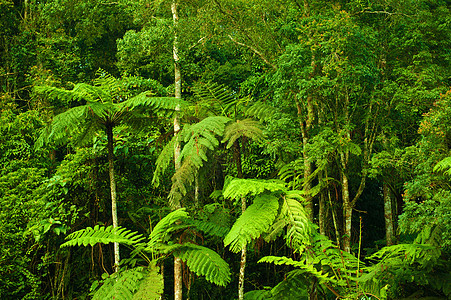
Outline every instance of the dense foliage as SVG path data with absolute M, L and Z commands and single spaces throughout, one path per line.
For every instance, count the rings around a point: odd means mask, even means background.
M 451 297 L 451 45 L 450 0 L 377 0 L 373 1 L 285 0 L 156 0 L 152 1 L 48 0 L 0 0 L 0 221 L 0 299 L 182 299 L 173 287 L 182 284 L 184 299 L 392 299 L 408 298 L 443 299 Z

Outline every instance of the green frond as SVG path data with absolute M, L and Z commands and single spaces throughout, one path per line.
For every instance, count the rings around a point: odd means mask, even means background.
M 287 245 L 294 249 L 300 249 L 304 245 L 310 243 L 311 227 L 308 216 L 303 205 L 299 201 L 287 194 L 285 198 L 282 206 L 282 210 L 281 214 L 284 214 L 287 220 L 287 230 L 286 239 Z
M 244 300 L 272 300 L 273 298 L 271 291 L 267 290 L 255 290 L 247 292 L 244 295 Z
M 279 180 L 272 180 L 250 179 L 242 179 L 234 178 L 226 185 L 223 191 L 223 196 L 226 198 L 236 199 L 240 199 L 247 196 L 254 196 L 262 193 L 266 191 L 275 192 L 279 192 L 286 193 L 287 190 L 284 183 Z
M 171 189 L 168 196 L 169 203 L 171 207 L 178 207 L 182 198 L 186 195 L 188 187 L 194 182 L 198 169 L 200 168 L 203 162 L 201 157 L 197 155 L 187 158 L 173 176 Z
M 185 243 L 173 253 L 175 256 L 179 257 L 186 262 L 191 271 L 195 272 L 199 276 L 205 276 L 206 280 L 220 286 L 225 286 L 231 281 L 231 273 L 228 265 L 216 252 L 208 248 L 189 243 Z
M 302 159 L 298 159 L 293 161 L 292 161 L 282 166 L 279 171 L 278 175 L 280 179 L 286 182 L 288 182 L 289 186 L 294 189 L 299 188 L 302 186 L 302 182 L 304 181 L 304 171 L 303 173 L 304 167 L 303 161 Z
M 275 117 L 277 113 L 279 113 L 277 108 L 273 106 L 267 105 L 266 103 L 262 102 L 256 102 L 249 107 L 245 110 L 245 112 L 246 116 L 250 116 L 254 118 L 256 118 L 263 121 L 269 120 L 271 118 Z
M 156 226 L 153 229 L 149 236 L 148 247 L 152 248 L 155 245 L 160 242 L 164 241 L 167 235 L 171 233 L 179 228 L 178 222 L 182 221 L 188 217 L 188 213 L 186 212 L 185 208 L 181 208 L 170 213 L 158 222 Z
M 152 299 L 158 299 L 163 289 L 163 280 L 156 267 L 150 268 L 137 267 L 132 269 L 118 272 L 108 276 L 102 281 L 100 287 L 95 291 L 92 300 L 113 300 Z M 138 298 L 137 294 L 145 288 L 149 289 L 143 292 L 151 298 Z M 96 289 L 99 284 L 95 283 L 91 289 Z
M 181 99 L 173 97 L 155 97 L 151 96 L 150 92 L 146 91 L 141 93 L 138 95 L 131 98 L 126 101 L 120 103 L 120 107 L 124 109 L 134 109 L 138 107 L 150 107 L 154 112 L 158 112 L 167 115 L 171 115 L 175 110 L 177 108 L 183 109 L 183 107 L 189 106 L 189 103 Z
M 198 123 L 184 128 L 180 134 L 180 138 L 186 143 L 182 148 L 179 159 L 181 165 L 172 178 L 172 186 L 168 197 L 170 202 L 173 207 L 177 205 L 186 194 L 189 185 L 193 182 L 198 171 L 203 165 L 204 161 L 207 161 L 207 150 L 212 150 L 218 146 L 219 142 L 216 137 L 218 135 L 222 135 L 226 124 L 229 120 L 227 117 L 217 116 L 206 118 Z
M 446 157 L 436 164 L 433 169 L 434 172 L 442 172 L 447 175 L 451 175 L 451 157 Z
M 276 265 L 285 265 L 292 266 L 298 269 L 297 271 L 301 273 L 305 273 L 310 274 L 314 276 L 321 282 L 327 282 L 336 281 L 331 277 L 326 273 L 321 272 L 323 271 L 318 271 L 313 264 L 308 263 L 305 261 L 296 261 L 290 258 L 285 257 L 269 256 L 265 256 L 257 262 L 262 263 L 272 263 Z
M 196 84 L 193 89 L 196 96 L 201 99 L 200 104 L 204 106 L 215 115 L 229 115 L 230 107 L 236 104 L 235 96 L 233 98 L 233 93 L 229 89 L 223 85 L 216 84 L 211 82 L 206 84 Z
M 120 227 L 115 228 L 114 229 L 112 225 L 107 227 L 96 225 L 94 228 L 90 227 L 72 233 L 66 237 L 67 242 L 61 245 L 61 247 L 74 246 L 76 245 L 81 246 L 81 245 L 85 246 L 90 245 L 92 246 L 98 243 L 106 244 L 111 243 L 120 243 L 130 245 L 134 245 L 140 243 L 144 238 L 142 235 Z
M 174 161 L 174 148 L 177 141 L 180 137 L 176 136 L 174 136 L 164 147 L 160 153 L 160 154 L 157 159 L 155 165 L 156 165 L 152 180 L 152 184 L 156 187 L 158 187 L 160 183 L 160 179 L 164 174 L 168 167 L 169 167 L 170 163 Z
M 308 286 L 306 286 L 305 274 L 297 270 L 293 270 L 287 274 L 285 279 L 278 284 L 271 290 L 271 295 L 272 293 L 274 299 L 292 299 L 307 300 L 309 299 L 308 290 Z
M 209 235 L 218 237 L 223 238 L 227 235 L 226 234 L 230 231 L 230 228 L 209 220 L 194 220 L 190 223 L 197 229 Z
M 161 295 L 163 294 L 164 288 L 164 284 L 163 277 L 155 263 L 151 263 L 144 274 L 144 278 L 141 281 L 141 283 L 138 288 L 132 299 L 135 300 L 140 300 L 144 299 L 149 300 L 156 300 L 160 299 Z
M 223 142 L 227 142 L 226 148 L 228 149 L 234 144 L 237 139 L 244 137 L 254 140 L 258 140 L 263 138 L 263 132 L 261 126 L 259 122 L 251 119 L 245 119 L 243 120 L 238 120 L 229 124 L 225 129 L 224 133 Z
M 254 239 L 258 237 L 263 233 L 267 231 L 273 223 L 278 212 L 279 206 L 279 202 L 278 198 L 271 194 L 261 194 L 256 197 L 253 203 L 245 210 L 232 227 L 230 231 L 224 239 L 224 246 L 230 246 L 230 250 L 235 253 L 240 251 L 244 246 Z

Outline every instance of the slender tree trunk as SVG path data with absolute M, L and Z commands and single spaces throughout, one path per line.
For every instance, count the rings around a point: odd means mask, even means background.
M 118 228 L 117 205 L 117 197 L 115 176 L 114 169 L 114 159 L 113 146 L 114 142 L 113 133 L 113 128 L 111 125 L 107 125 L 107 140 L 108 156 L 109 168 L 110 186 L 111 194 L 112 214 L 113 228 Z M 114 244 L 114 269 L 116 273 L 119 268 L 120 255 L 119 254 L 119 245 L 116 241 Z
M 175 98 L 181 99 L 181 74 L 179 62 L 178 49 L 178 22 L 177 1 L 173 0 L 171 6 L 171 10 L 173 18 L 174 32 L 173 50 L 174 70 Z M 182 260 L 178 257 L 174 257 L 174 300 L 182 300 L 182 289 L 183 285 L 182 274 Z M 181 151 L 181 146 L 180 141 L 177 141 L 174 151 L 175 168 L 176 170 L 180 168 L 180 163 L 179 159 Z M 176 113 L 174 119 L 174 135 L 178 135 L 181 127 L 179 117 L 180 106 L 176 106 Z M 181 203 L 177 203 L 175 209 L 181 208 Z
M 325 190 L 320 193 L 319 203 L 319 207 L 318 222 L 320 233 L 321 234 L 325 236 L 326 234 L 326 190 Z M 318 179 L 320 183 L 320 185 L 323 179 L 322 177 L 323 173 L 321 171 Z
M 244 285 L 245 271 L 247 254 L 246 251 L 246 246 L 245 244 L 241 252 L 240 269 L 239 273 L 238 292 L 238 300 L 244 300 Z M 243 178 L 241 158 L 241 152 L 239 143 L 236 140 L 233 146 L 233 154 L 237 170 L 237 178 Z M 246 209 L 246 198 L 242 196 L 241 200 L 242 208 L 242 214 Z
M 343 227 L 343 250 L 350 253 L 351 245 L 350 247 L 351 241 L 352 218 L 352 208 L 350 200 L 349 187 L 349 183 L 347 175 L 343 169 L 342 176 L 342 190 L 343 212 L 343 222 L 344 220 Z
M 394 231 L 393 211 L 393 207 L 391 193 L 389 185 L 384 180 L 383 187 L 384 209 L 384 214 L 386 233 L 386 240 L 387 246 L 390 246 L 395 244 L 396 243 L 396 239 Z

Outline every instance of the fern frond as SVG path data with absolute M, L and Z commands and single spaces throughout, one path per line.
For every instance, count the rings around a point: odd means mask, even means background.
M 290 194 L 287 194 L 283 203 L 281 215 L 283 213 L 287 219 L 287 225 L 288 225 L 286 237 L 286 241 L 288 246 L 294 249 L 299 249 L 306 244 L 310 244 L 311 227 L 308 216 L 302 204 L 297 200 L 291 197 L 290 198 Z
M 133 296 L 132 300 L 140 300 L 144 299 L 149 300 L 156 300 L 160 299 L 161 295 L 163 294 L 164 288 L 164 283 L 162 274 L 159 272 L 159 268 L 156 266 L 155 262 L 151 262 L 151 264 L 146 269 L 144 274 L 144 278 L 142 279 L 138 289 Z
M 272 297 L 271 291 L 267 290 L 254 290 L 252 291 L 246 292 L 244 295 L 244 300 L 273 300 L 273 295 Z
M 293 270 L 287 274 L 285 279 L 278 284 L 271 290 L 271 295 L 272 293 L 274 299 L 291 299 L 308 300 L 309 296 L 307 291 L 308 287 L 306 284 L 305 276 L 304 272 L 297 270 Z
M 264 121 L 266 121 L 274 117 L 279 113 L 280 113 L 276 107 L 265 104 L 267 103 L 261 102 L 256 102 L 249 107 L 245 110 L 245 112 L 246 116 L 250 116 L 258 119 Z
M 156 187 L 158 187 L 160 183 L 160 178 L 162 178 L 170 163 L 174 161 L 174 148 L 176 143 L 180 137 L 178 136 L 174 136 L 164 147 L 160 153 L 155 164 L 156 165 L 152 180 L 152 184 Z
M 94 228 L 90 227 L 74 232 L 67 236 L 66 238 L 68 241 L 61 245 L 61 247 L 74 246 L 76 245 L 81 246 L 81 245 L 85 246 L 90 245 L 92 246 L 98 243 L 106 244 L 111 243 L 120 243 L 128 245 L 134 245 L 139 243 L 145 238 L 140 234 L 136 233 L 121 227 L 113 228 L 113 226 L 111 225 L 107 227 L 96 225 Z
M 139 107 L 150 107 L 155 112 L 159 112 L 167 115 L 171 115 L 177 107 L 178 108 L 182 109 L 190 104 L 182 99 L 180 99 L 173 97 L 152 97 L 149 91 L 145 91 L 131 98 L 126 101 L 120 103 L 121 109 L 133 109 Z
M 226 148 L 228 149 L 234 144 L 237 139 L 244 137 L 254 140 L 258 140 L 263 138 L 263 132 L 261 126 L 259 122 L 251 119 L 245 119 L 243 120 L 238 120 L 229 124 L 225 129 L 223 140 L 222 142 L 227 142 Z
M 245 210 L 232 227 L 230 231 L 224 239 L 224 245 L 229 246 L 232 252 L 238 252 L 247 244 L 252 240 L 268 230 L 274 221 L 279 208 L 279 203 L 278 198 L 271 194 L 261 194 L 256 197 L 253 203 Z
M 193 89 L 196 96 L 201 99 L 200 103 L 206 107 L 207 109 L 215 115 L 229 115 L 230 107 L 236 104 L 235 98 L 230 90 L 226 86 L 213 83 L 209 83 L 205 84 L 196 84 Z
M 170 213 L 158 222 L 156 226 L 153 229 L 149 236 L 148 247 L 152 248 L 158 243 L 164 241 L 167 235 L 180 228 L 176 223 L 182 221 L 187 218 L 188 218 L 188 214 L 185 209 L 186 208 L 181 208 Z
M 305 261 L 294 261 L 293 259 L 285 257 L 269 256 L 265 256 L 257 262 L 262 263 L 272 263 L 276 265 L 287 265 L 295 267 L 299 270 L 296 270 L 301 273 L 306 273 L 310 274 L 314 276 L 321 282 L 328 282 L 335 281 L 333 278 L 329 277 L 327 273 L 323 273 L 322 271 L 318 271 L 313 264 L 306 263 Z
M 231 281 L 231 273 L 228 265 L 216 252 L 208 248 L 190 243 L 185 243 L 173 253 L 175 256 L 179 257 L 186 262 L 191 271 L 195 272 L 199 276 L 205 276 L 206 280 L 220 286 L 225 286 Z
M 446 157 L 436 164 L 433 169 L 434 172 L 442 172 L 447 175 L 451 175 L 451 157 Z
M 145 275 L 145 270 L 141 267 L 136 268 L 119 272 L 113 274 L 104 279 L 102 284 L 98 290 L 94 292 L 93 300 L 129 300 L 133 299 L 133 294 L 137 291 L 139 286 L 142 282 Z
M 230 119 L 226 117 L 217 116 L 207 118 L 194 125 L 185 127 L 180 134 L 180 137 L 186 142 L 180 154 L 179 161 L 182 163 L 180 167 L 172 177 L 172 185 L 170 193 L 168 197 L 170 202 L 173 206 L 178 204 L 187 192 L 187 187 L 193 182 L 198 171 L 203 165 L 204 161 L 208 160 L 207 153 L 208 149 L 212 150 L 220 144 L 216 137 L 218 135 L 222 135 L 226 124 Z
M 219 224 L 216 222 L 204 220 L 194 220 L 190 223 L 197 229 L 209 235 L 218 237 L 223 238 L 227 235 L 226 234 L 230 231 L 230 228 Z
M 262 193 L 266 191 L 275 192 L 279 192 L 286 193 L 287 190 L 284 183 L 279 180 L 272 180 L 250 179 L 240 179 L 234 178 L 226 185 L 223 191 L 223 196 L 226 198 L 236 199 L 240 199 L 247 196 L 254 196 Z

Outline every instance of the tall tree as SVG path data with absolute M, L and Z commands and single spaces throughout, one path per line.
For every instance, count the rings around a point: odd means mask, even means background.
M 90 143 L 95 133 L 102 130 L 107 136 L 107 141 L 112 219 L 113 227 L 118 227 L 117 204 L 117 193 L 114 166 L 114 140 L 113 131 L 115 127 L 124 124 L 141 131 L 149 120 L 143 112 L 143 107 L 152 108 L 156 110 L 163 108 L 175 109 L 176 103 L 172 97 L 149 97 L 150 91 L 144 92 L 136 96 L 121 102 L 122 98 L 120 82 L 110 75 L 103 73 L 94 81 L 94 85 L 78 84 L 71 90 L 45 86 L 39 86 L 35 88 L 37 93 L 43 94 L 47 97 L 54 100 L 62 100 L 68 103 L 77 102 L 85 102 L 84 105 L 74 107 L 54 117 L 53 121 L 42 133 L 36 146 L 41 147 L 44 143 L 54 142 L 58 144 L 65 144 L 71 139 L 74 145 L 81 146 Z M 114 262 L 116 272 L 120 266 L 119 243 L 114 243 Z

